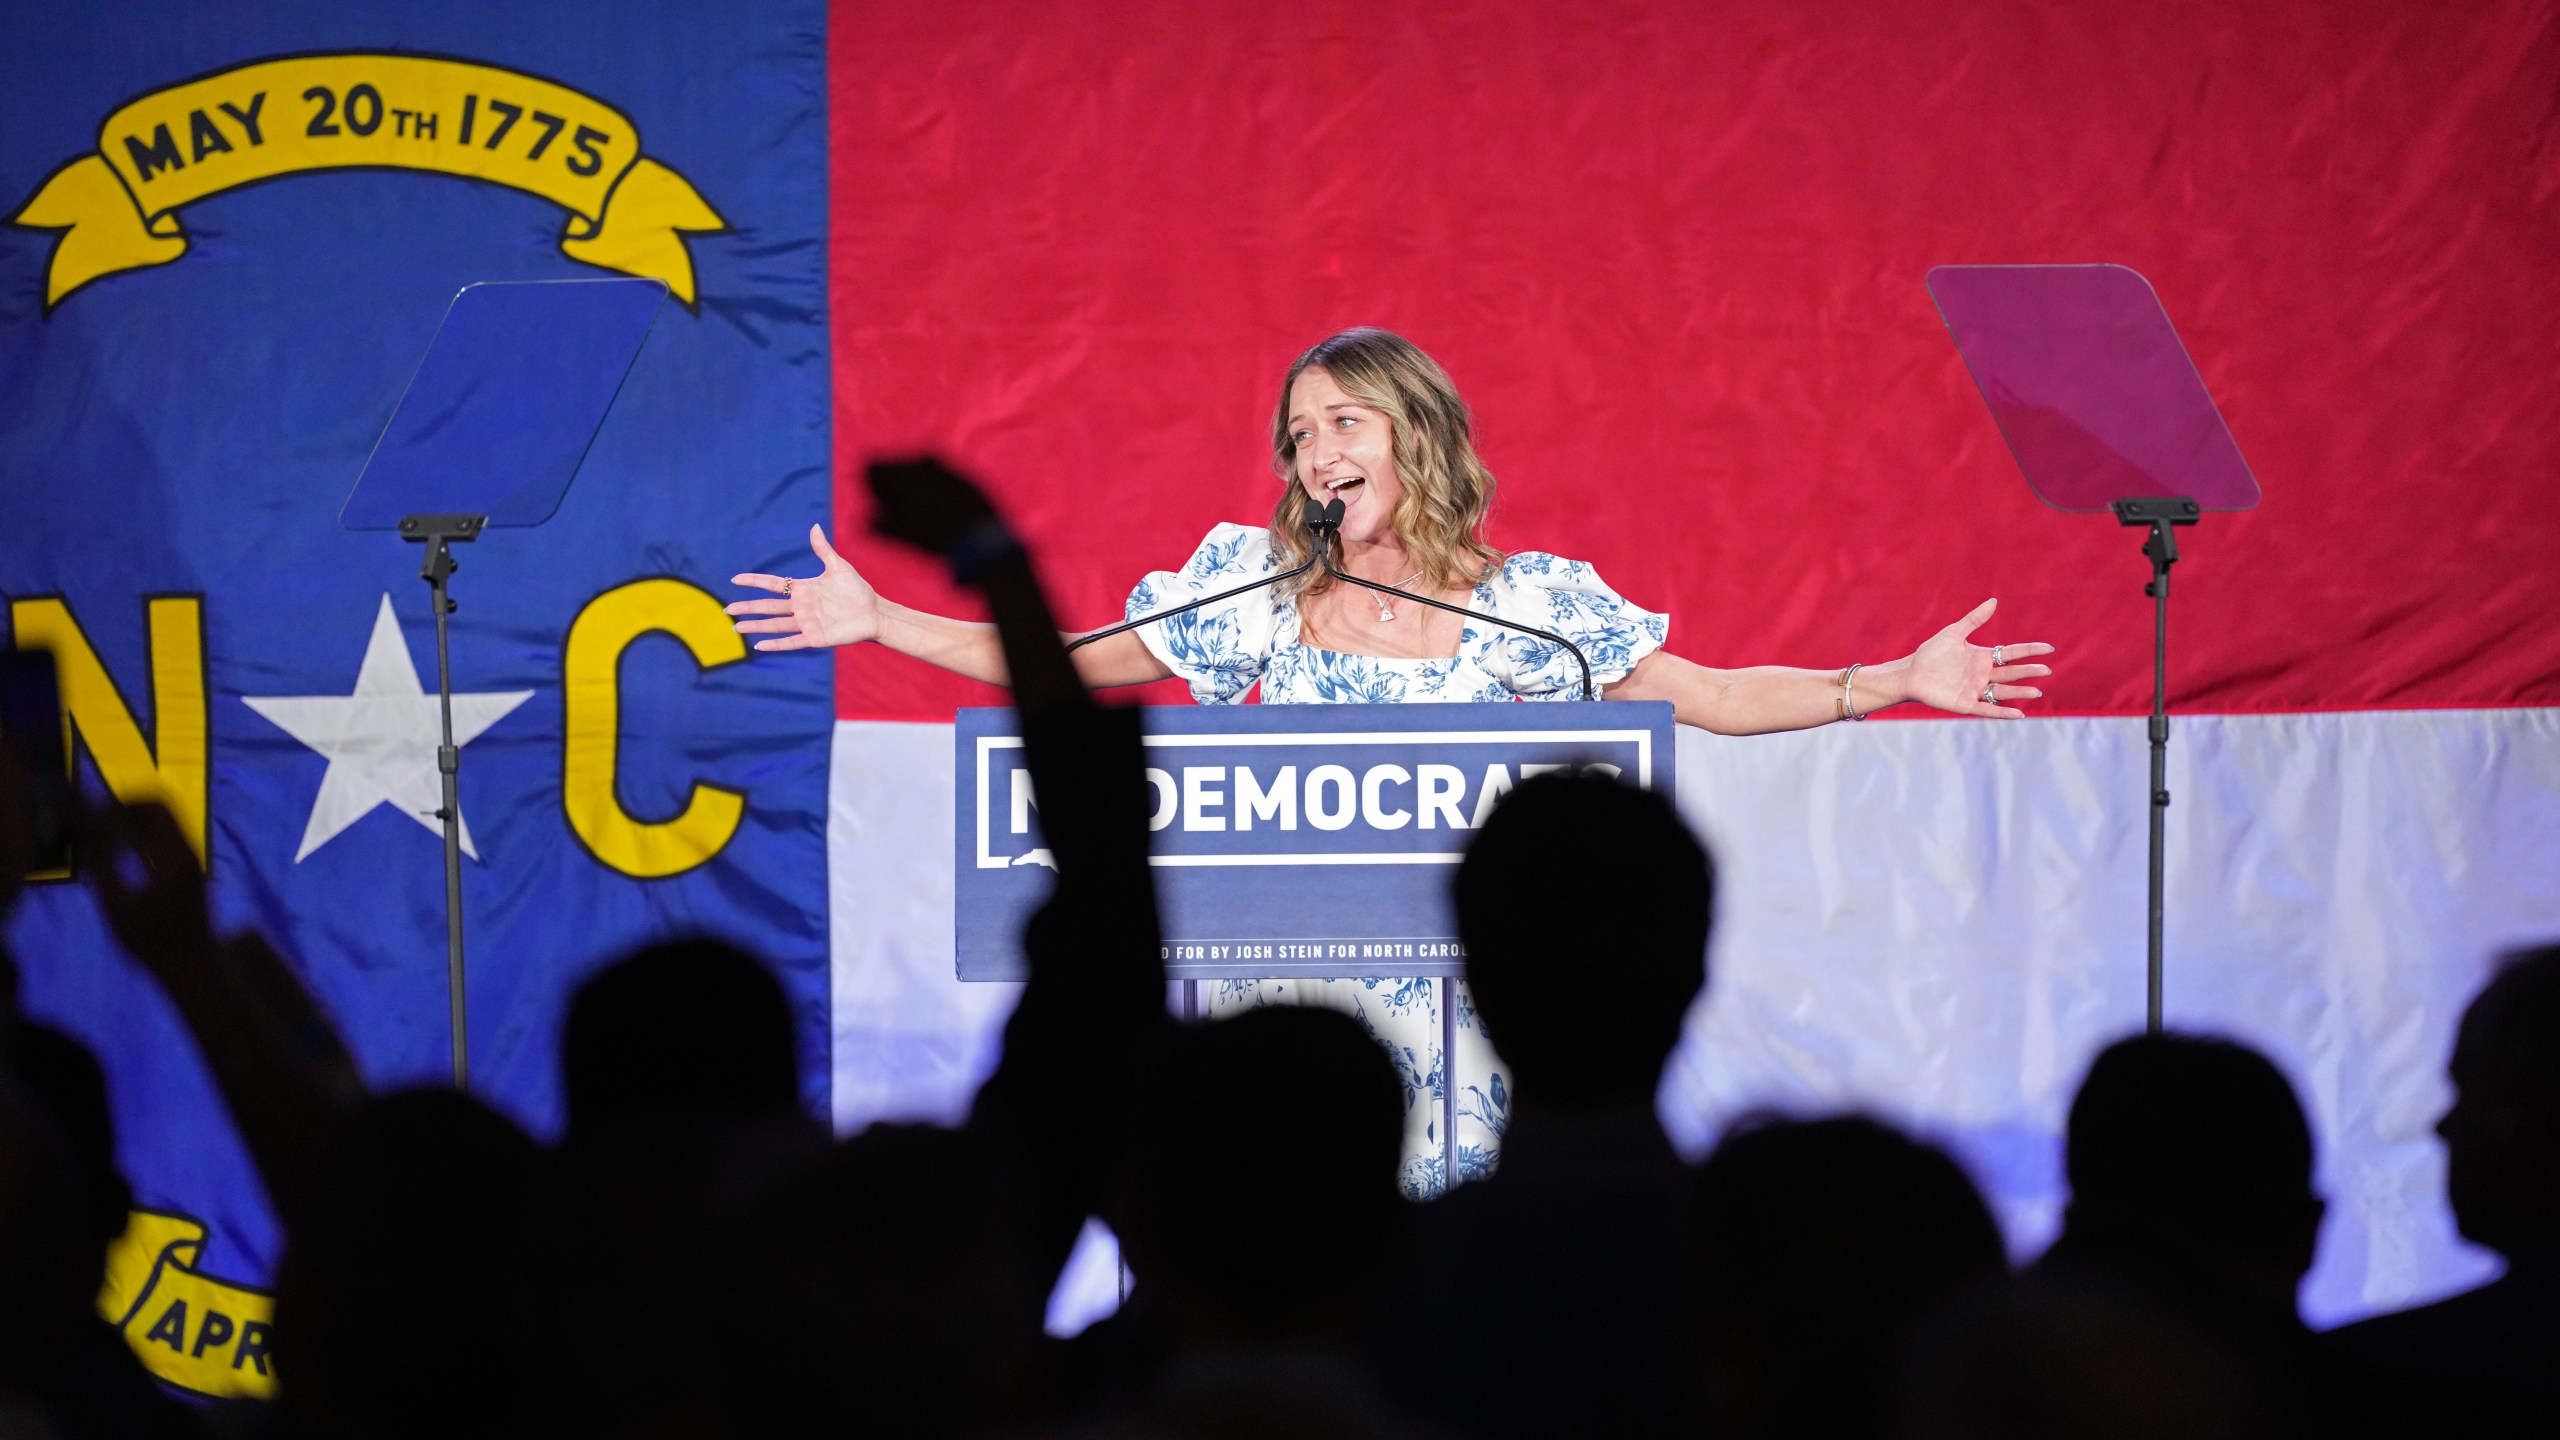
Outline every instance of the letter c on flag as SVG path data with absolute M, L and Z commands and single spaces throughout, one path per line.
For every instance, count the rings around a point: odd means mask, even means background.
M 683 873 L 712 859 L 733 837 L 744 814 L 744 793 L 696 780 L 681 813 L 663 822 L 641 821 L 623 808 L 617 794 L 620 660 L 629 646 L 646 633 L 665 632 L 686 646 L 696 664 L 707 670 L 746 659 L 746 648 L 716 597 L 682 580 L 660 577 L 629 582 L 597 597 L 582 609 L 563 644 L 564 741 L 562 803 L 572 830 L 601 863 L 634 878 L 663 878 Z

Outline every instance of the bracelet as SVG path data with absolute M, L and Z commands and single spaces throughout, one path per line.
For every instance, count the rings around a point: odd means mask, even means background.
M 955 541 L 946 555 L 955 584 L 972 587 L 987 570 L 1022 557 L 1024 553 L 1020 544 L 1001 520 L 991 516 L 979 522 Z
M 1841 694 L 1835 701 L 1835 719 L 1854 721 L 1863 721 L 1867 716 L 1856 709 L 1854 699 L 1854 675 L 1862 666 L 1862 662 L 1850 664 L 1840 675 Z

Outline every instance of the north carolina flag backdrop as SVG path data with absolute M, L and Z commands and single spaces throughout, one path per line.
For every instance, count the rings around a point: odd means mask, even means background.
M 773 958 L 799 1007 L 813 1105 L 828 1088 L 822 815 L 830 680 L 822 667 L 753 665 L 720 609 L 732 571 L 778 564 L 827 505 L 828 368 L 823 305 L 823 11 L 811 0 L 748 4 L 367 5 L 19 7 L 0 57 L 0 476 L 0 581 L 16 643 L 57 652 L 82 773 L 122 794 L 164 794 L 206 849 L 221 923 L 263 927 L 304 974 L 378 1084 L 438 1083 L 448 1075 L 443 885 L 434 775 L 433 636 L 417 545 L 338 528 L 338 512 L 456 289 L 473 281 L 652 276 L 674 290 L 562 508 L 549 523 L 460 546 L 452 645 L 461 774 L 474 1088 L 542 1132 L 557 1122 L 555 1031 L 574 980 L 618 949 L 674 931 L 711 931 Z M 111 943 L 76 885 L 31 890 L 8 929 L 30 1014 L 76 1031 L 106 1062 L 126 1167 L 145 1206 L 109 1294 L 130 1338 L 166 1379 L 199 1391 L 266 1393 L 254 1332 L 279 1237 L 207 1073 L 162 996 Z
M 2543 0 L 2422 6 L 1969 0 L 1814 5 L 1561 3 L 1054 6 L 967 0 L 924 8 L 837 3 L 831 35 L 831 288 L 844 552 L 894 599 L 968 613 L 931 565 L 865 537 L 854 462 L 879 449 L 942 447 L 988 476 L 1040 553 L 1069 625 L 1115 620 L 1134 580 L 1182 559 L 1213 523 L 1270 513 L 1269 418 L 1287 361 L 1343 325 L 1385 325 L 1434 353 L 1470 400 L 1500 491 L 1494 540 L 1587 560 L 1633 602 L 1671 614 L 1670 649 L 1708 665 L 1888 660 L 1989 595 L 2001 614 L 1979 638 L 2054 641 L 2059 672 L 2025 724 L 1917 720 L 1739 741 L 1693 735 L 1680 763 L 1685 806 L 1718 846 L 1728 878 L 1713 981 L 1663 1099 L 1687 1144 L 1753 1105 L 1877 1107 L 1957 1143 L 2026 1251 L 2049 1233 L 2062 1195 L 2054 1136 L 2088 1056 L 2142 1021 L 2145 749 L 2151 633 L 2140 533 L 2043 508 L 2022 481 L 1923 288 L 1938 263 L 2119 262 L 2152 280 L 2265 489 L 2262 508 L 2183 531 L 2173 613 L 2169 1016 L 2266 1046 L 2312 1107 L 2333 1212 L 2306 1305 L 2324 1321 L 2443 1290 L 2481 1273 L 2443 1213 L 2435 1120 L 2451 1026 L 2494 946 L 2560 930 L 2560 405 L 2559 8 Z M 950 985 L 946 853 L 947 785 L 949 709 L 995 693 L 868 649 L 840 655 L 834 796 L 839 1118 L 948 1108 L 983 1068 L 1001 999 Z
M 2095 1047 L 2139 1024 L 2148 620 L 2137 534 L 2042 508 L 2016 474 L 1922 287 L 1935 263 L 2115 261 L 2153 281 L 2267 492 L 2263 508 L 2183 534 L 2172 648 L 2170 1017 L 2264 1045 L 2311 1106 L 2332 1212 L 2305 1305 L 2324 1321 L 2443 1291 L 2484 1271 L 2450 1231 L 2433 1137 L 2450 1028 L 2494 945 L 2560 932 L 2559 410 L 2560 7 L 2546 0 L 2398 7 L 1950 0 L 1888 5 L 946 3 L 291 6 L 215 17 L 155 2 L 16 15 L 0 82 L 0 582 L 15 638 L 96 655 L 72 702 L 85 772 L 112 785 L 195 786 L 223 918 L 273 930 L 384 1082 L 434 1079 L 446 1053 L 437 839 L 415 815 L 414 688 L 432 654 L 414 548 L 335 529 L 336 510 L 453 289 L 472 280 L 654 274 L 677 289 L 586 471 L 553 523 L 463 549 L 455 676 L 479 731 L 464 748 L 475 1055 L 487 1093 L 544 1126 L 558 1007 L 583 967 L 642 935 L 709 927 L 773 955 L 803 1007 L 811 1080 L 841 1122 L 954 1111 L 986 1068 L 1011 989 L 952 978 L 950 713 L 1001 696 L 881 652 L 741 658 L 713 613 L 734 570 L 810 570 L 800 534 L 830 506 L 846 553 L 894 599 L 968 613 L 934 567 L 866 538 L 854 485 L 866 455 L 932 445 L 986 476 L 1041 557 L 1069 624 L 1097 624 L 1217 522 L 1268 513 L 1268 416 L 1287 360 L 1349 323 L 1399 329 L 1449 366 L 1503 486 L 1492 538 L 1588 560 L 1705 664 L 1885 660 L 1994 593 L 2003 637 L 2061 646 L 2041 718 L 2014 726 L 1919 720 L 1739 741 L 1683 734 L 1682 801 L 1726 867 L 1714 978 L 1662 1102 L 1688 1146 L 1752 1105 L 1875 1108 L 1955 1144 L 2027 1252 L 2054 1223 L 2061 1111 Z M 32 1013 L 73 1027 L 105 1056 L 164 1291 L 125 1291 L 145 1355 L 168 1300 L 251 1305 L 276 1239 L 194 1051 L 73 890 L 34 892 L 10 926 Z M 164 1375 L 255 1391 L 234 1340 Z M 651 879 L 643 855 L 702 859 Z

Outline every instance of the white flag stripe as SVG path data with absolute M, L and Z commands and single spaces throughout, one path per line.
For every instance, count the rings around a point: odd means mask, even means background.
M 1890 722 L 1736 741 L 1681 731 L 1682 808 L 1715 845 L 1722 876 L 1712 981 L 1663 1091 L 1665 1121 L 1693 1148 L 1741 1110 L 1865 1108 L 1930 1132 L 1965 1155 L 2022 1252 L 2041 1246 L 2063 1199 L 2057 1134 L 2071 1093 L 2094 1050 L 2143 1022 L 2147 759 L 2142 719 Z M 2331 1211 L 2304 1308 L 2322 1324 L 2455 1289 L 2488 1273 L 2489 1260 L 2457 1241 L 2441 1199 L 2442 1156 L 2429 1129 L 2449 1094 L 2441 1073 L 2453 1026 L 2497 947 L 2560 934 L 2560 711 L 2519 709 L 2177 717 L 2171 751 L 2167 1006 L 2172 1025 L 2234 1034 L 2270 1052 L 2311 1109 Z M 952 979 L 953 736 L 948 725 L 840 722 L 835 739 L 830 828 L 837 1122 L 957 1114 L 988 1067 L 1013 988 Z

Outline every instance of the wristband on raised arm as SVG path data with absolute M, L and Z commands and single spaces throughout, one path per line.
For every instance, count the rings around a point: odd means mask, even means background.
M 955 583 L 972 587 L 988 569 L 1022 557 L 1022 546 L 1000 519 L 990 516 L 976 524 L 951 546 L 947 558 Z

